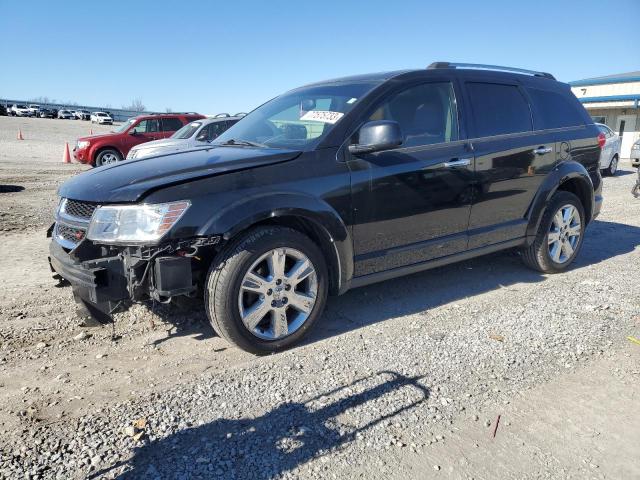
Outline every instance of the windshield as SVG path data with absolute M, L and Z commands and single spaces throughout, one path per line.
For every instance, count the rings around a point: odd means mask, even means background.
M 186 139 L 191 137 L 198 129 L 202 124 L 203 122 L 195 121 L 185 125 L 174 133 L 170 138 L 179 139 Z
M 122 133 L 126 131 L 136 120 L 135 118 L 132 118 L 123 123 L 120 127 L 113 131 L 116 133 Z
M 275 148 L 308 149 L 318 144 L 331 130 L 337 122 L 356 105 L 359 100 L 378 84 L 369 82 L 359 82 L 312 86 L 289 92 L 270 101 L 255 110 L 218 137 L 214 143 L 217 145 L 242 141 L 256 143 Z

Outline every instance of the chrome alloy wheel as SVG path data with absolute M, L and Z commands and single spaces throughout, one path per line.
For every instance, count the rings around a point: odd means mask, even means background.
M 281 247 L 267 252 L 255 261 L 247 271 L 241 283 L 238 301 L 240 316 L 246 328 L 254 335 L 265 340 L 278 340 L 294 333 L 307 321 L 314 307 L 318 291 L 318 282 L 316 270 L 308 257 L 301 252 L 291 248 Z
M 577 209 L 572 204 L 567 204 L 560 208 L 554 216 L 547 236 L 548 242 L 549 255 L 553 261 L 559 264 L 567 262 L 572 256 L 578 244 L 582 230 L 580 215 Z
M 118 161 L 118 157 L 114 154 L 110 153 L 107 153 L 103 155 L 102 159 L 102 163 L 103 165 L 115 163 Z

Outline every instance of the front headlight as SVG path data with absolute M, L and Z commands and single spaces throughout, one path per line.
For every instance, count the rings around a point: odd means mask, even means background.
M 89 141 L 78 141 L 77 144 L 77 148 L 80 149 L 88 147 L 90 143 Z
M 102 206 L 96 209 L 92 217 L 87 236 L 90 240 L 107 243 L 140 242 L 154 242 L 158 240 L 172 228 L 178 221 L 190 206 L 190 201 L 180 201 L 171 203 L 122 206 Z

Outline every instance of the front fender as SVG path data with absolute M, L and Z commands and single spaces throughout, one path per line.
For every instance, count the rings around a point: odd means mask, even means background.
M 568 160 L 559 163 L 546 177 L 539 189 L 529 209 L 527 217 L 529 221 L 526 233 L 528 245 L 534 240 L 544 213 L 550 200 L 563 183 L 570 181 L 577 181 L 580 186 L 582 192 L 581 199 L 586 202 L 584 206 L 587 220 L 588 223 L 592 216 L 594 201 L 594 185 L 588 172 L 583 165 L 576 161 Z
M 318 198 L 302 193 L 283 193 L 266 194 L 239 200 L 227 206 L 213 215 L 201 228 L 197 234 L 203 236 L 222 235 L 224 240 L 229 240 L 241 232 L 258 223 L 279 217 L 295 217 L 310 222 L 321 235 L 326 246 L 331 245 L 337 265 L 338 292 L 342 293 L 346 285 L 353 275 L 353 245 L 349 229 L 340 216 L 329 204 Z

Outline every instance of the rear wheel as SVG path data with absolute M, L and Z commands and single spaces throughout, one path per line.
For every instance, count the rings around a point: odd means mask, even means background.
M 215 331 L 222 337 L 244 350 L 259 354 L 282 350 L 298 342 L 308 331 L 322 314 L 326 302 L 328 277 L 325 261 L 318 247 L 307 237 L 296 230 L 280 227 L 260 227 L 246 233 L 226 249 L 210 268 L 205 293 L 205 303 L 209 319 Z
M 97 155 L 95 163 L 96 167 L 104 165 L 112 164 L 122 160 L 122 158 L 119 153 L 119 152 L 113 149 L 107 149 L 102 151 Z
M 582 244 L 585 226 L 585 218 L 584 209 L 578 197 L 567 191 L 558 191 L 552 198 L 540 224 L 535 240 L 530 246 L 523 249 L 522 256 L 525 264 L 531 268 L 546 273 L 556 273 L 566 270 L 576 257 Z

